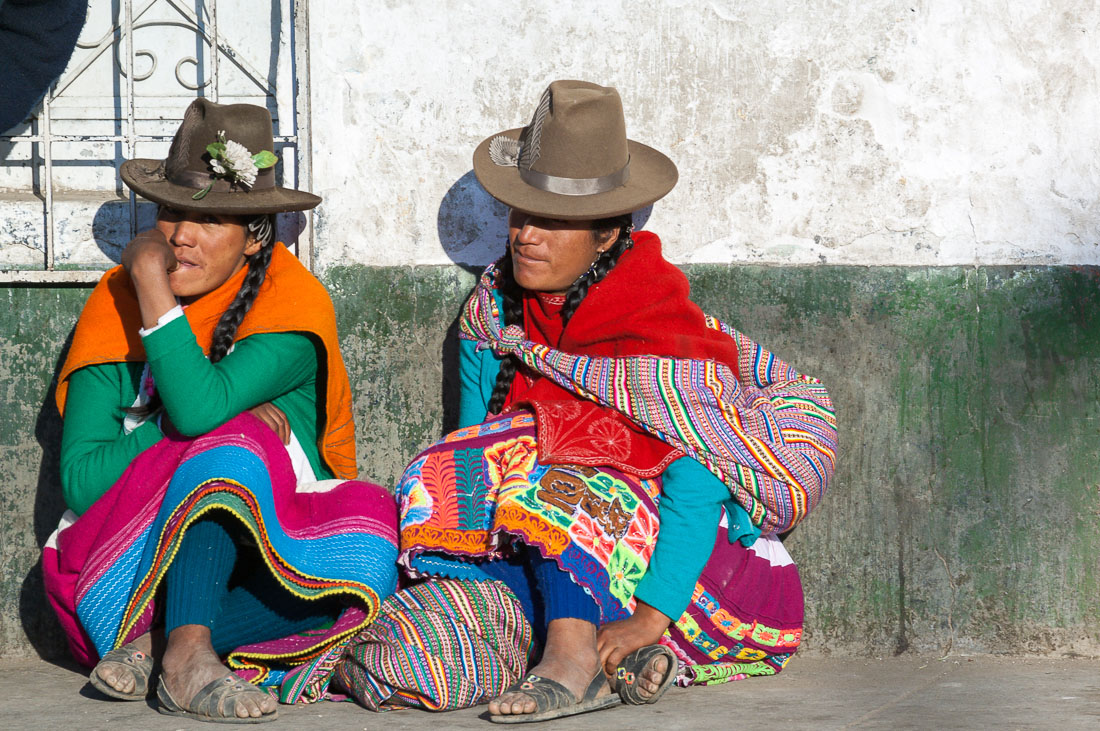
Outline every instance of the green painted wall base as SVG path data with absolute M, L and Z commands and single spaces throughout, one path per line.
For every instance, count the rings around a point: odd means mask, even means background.
M 1100 326 L 1100 270 L 1068 268 L 774 268 L 703 265 L 688 267 L 697 302 L 828 385 L 837 405 L 842 441 L 834 487 L 814 515 L 787 540 L 807 588 L 807 652 L 868 655 L 973 652 L 1100 656 Z M 361 473 L 390 486 L 408 459 L 455 421 L 454 382 L 444 375 L 454 363 L 454 320 L 475 276 L 456 267 L 374 269 L 349 267 L 327 272 L 355 396 Z M 83 288 L 0 288 L 0 471 L 5 477 L 0 513 L 0 656 L 61 655 L 64 647 L 42 592 L 37 554 L 63 512 L 56 470 L 61 423 L 52 402 L 51 378 L 88 290 Z

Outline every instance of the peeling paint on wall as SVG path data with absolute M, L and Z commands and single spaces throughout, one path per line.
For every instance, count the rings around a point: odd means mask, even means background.
M 499 212 L 469 176 L 472 151 L 481 138 L 525 123 L 544 85 L 556 78 L 582 78 L 616 86 L 624 98 L 629 135 L 669 154 L 682 171 L 678 187 L 654 208 L 652 224 L 677 262 L 891 265 L 1002 264 L 1094 264 L 1100 262 L 1100 158 L 1100 42 L 1100 6 L 1058 0 L 1022 3 L 993 0 L 965 3 L 831 3 L 808 6 L 770 1 L 749 4 L 701 0 L 621 2 L 457 2 L 368 4 L 338 0 L 311 6 L 311 58 L 315 181 L 324 202 L 317 234 L 323 267 L 350 262 L 385 265 L 491 261 L 503 235 Z

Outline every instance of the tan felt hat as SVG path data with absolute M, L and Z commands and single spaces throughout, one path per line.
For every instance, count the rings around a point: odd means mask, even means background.
M 246 104 L 221 105 L 199 97 L 190 104 L 174 137 L 166 160 L 132 159 L 123 163 L 120 172 L 123 181 L 135 192 L 148 199 L 178 210 L 244 215 L 306 210 L 314 208 L 321 202 L 320 196 L 275 185 L 272 122 L 269 112 L 263 107 Z M 213 156 L 207 147 L 220 145 L 222 151 L 229 147 L 224 157 Z M 259 165 L 248 161 L 258 157 Z
M 529 126 L 508 130 L 483 141 L 474 152 L 473 165 L 476 178 L 491 196 L 511 207 L 550 218 L 570 220 L 596 219 L 632 212 L 650 204 L 667 194 L 677 182 L 678 171 L 667 155 L 627 138 L 621 100 L 616 89 L 582 81 L 560 80 L 551 83 L 542 96 Z

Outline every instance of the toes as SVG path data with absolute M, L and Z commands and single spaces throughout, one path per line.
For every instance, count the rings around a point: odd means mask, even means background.
M 111 687 L 119 692 L 128 693 L 133 692 L 135 685 L 135 681 L 133 675 L 114 663 L 111 663 L 97 669 L 97 673 L 102 680 Z
M 489 712 L 493 715 L 511 715 L 532 713 L 536 710 L 537 706 L 534 700 L 527 696 L 522 694 L 511 694 L 497 698 L 489 703 Z
M 117 687 L 119 680 L 116 667 L 112 664 L 102 664 L 96 667 L 95 671 L 99 678 L 113 687 Z
M 270 696 L 251 693 L 239 699 L 235 709 L 236 716 L 240 718 L 256 718 L 275 711 L 275 702 Z
M 259 715 L 256 705 L 253 699 L 249 697 L 238 698 L 234 708 L 235 715 L 239 718 L 244 718 L 255 717 Z

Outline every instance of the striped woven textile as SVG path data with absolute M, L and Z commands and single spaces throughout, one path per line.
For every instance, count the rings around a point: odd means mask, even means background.
M 247 681 L 280 686 L 279 695 L 284 702 L 315 701 L 324 695 L 335 660 L 332 653 L 373 619 L 383 598 L 396 588 L 396 507 L 387 490 L 365 482 L 336 480 L 314 483 L 299 492 L 287 452 L 273 431 L 248 412 L 205 435 L 194 439 L 165 438 L 139 455 L 116 484 L 78 519 L 70 513 L 42 551 L 46 591 L 78 661 L 91 667 L 102 655 L 150 630 L 157 612 L 158 589 L 188 527 L 207 511 L 222 510 L 240 520 L 257 544 L 265 565 L 288 590 L 306 600 L 343 596 L 350 605 L 330 627 L 234 649 L 226 663 Z
M 574 355 L 529 341 L 520 326 L 501 327 L 502 319 L 493 293 L 496 269 L 493 264 L 485 270 L 459 321 L 460 336 L 500 355 L 516 355 L 524 364 L 580 397 L 619 411 L 651 434 L 703 464 L 729 487 L 733 496 L 765 534 L 787 531 L 799 522 L 818 504 L 828 487 L 835 465 L 837 434 L 834 408 L 826 389 L 817 379 L 803 375 L 731 326 L 708 316 L 706 326 L 731 336 L 739 352 L 739 373 L 718 362 L 650 356 L 612 358 Z
M 499 695 L 525 672 L 533 642 L 531 628 L 516 597 L 500 582 L 445 579 L 422 583 L 400 590 L 383 602 L 376 620 L 351 641 L 336 671 L 337 684 L 369 710 L 383 710 L 399 707 L 415 707 L 433 711 L 457 710 L 486 702 Z

